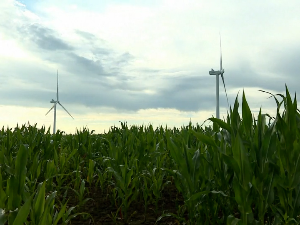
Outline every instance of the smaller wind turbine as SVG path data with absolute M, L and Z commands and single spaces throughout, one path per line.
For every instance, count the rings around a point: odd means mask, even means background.
M 53 99 L 49 102 L 54 104 L 46 114 L 47 115 L 54 107 L 54 119 L 53 130 L 53 134 L 55 134 L 56 130 L 56 105 L 59 104 L 70 116 L 74 119 L 72 116 L 64 107 L 60 102 L 59 100 L 58 87 L 58 70 L 57 72 L 57 94 L 56 92 L 57 96 L 56 94 L 57 99 L 55 100 L 53 100 Z
M 223 83 L 226 95 L 228 106 L 229 106 L 227 94 L 224 78 L 223 74 L 224 74 L 225 71 L 224 70 L 222 67 L 222 56 L 221 39 L 221 35 L 220 37 L 220 70 L 218 71 L 216 71 L 212 69 L 209 72 L 210 75 L 216 75 L 216 118 L 220 118 L 219 111 L 219 76 L 220 74 L 223 82 Z

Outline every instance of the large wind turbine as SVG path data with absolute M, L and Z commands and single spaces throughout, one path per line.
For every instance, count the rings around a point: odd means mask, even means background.
M 59 104 L 70 116 L 74 119 L 72 116 L 64 107 L 60 102 L 59 100 L 58 87 L 58 70 L 57 73 L 57 89 L 56 98 L 57 96 L 56 100 L 53 100 L 53 99 L 49 102 L 54 104 L 46 114 L 47 115 L 54 107 L 54 119 L 53 130 L 53 134 L 55 134 L 56 130 L 56 105 Z
M 223 82 L 223 83 L 226 95 L 228 106 L 229 106 L 227 94 L 224 78 L 223 74 L 224 74 L 225 71 L 224 70 L 222 67 L 222 57 L 221 40 L 221 35 L 220 37 L 220 70 L 218 71 L 216 71 L 212 69 L 209 72 L 210 75 L 216 75 L 216 118 L 220 118 L 219 111 L 219 76 L 220 74 Z

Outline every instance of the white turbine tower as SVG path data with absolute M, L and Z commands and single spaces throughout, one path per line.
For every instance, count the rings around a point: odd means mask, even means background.
M 224 78 L 223 74 L 224 74 L 225 71 L 224 70 L 222 67 L 222 57 L 221 40 L 221 35 L 220 37 L 220 70 L 218 71 L 216 71 L 212 69 L 209 72 L 210 75 L 216 75 L 216 118 L 220 118 L 219 111 L 219 76 L 220 74 L 223 82 L 223 83 L 226 95 L 228 106 L 229 106 L 227 94 Z
M 53 100 L 53 99 L 49 102 L 54 104 L 46 114 L 47 115 L 54 107 L 54 119 L 53 130 L 53 134 L 55 134 L 56 130 L 56 105 L 59 104 L 70 116 L 74 119 L 72 116 L 64 107 L 60 102 L 59 100 L 58 87 L 58 70 L 57 73 L 57 91 L 56 98 L 57 96 L 56 100 Z

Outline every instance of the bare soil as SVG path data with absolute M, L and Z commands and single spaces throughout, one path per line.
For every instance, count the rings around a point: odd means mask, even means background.
M 93 225 L 91 224 L 100 225 L 111 225 L 115 224 L 122 225 L 128 224 L 129 225 L 136 225 L 141 224 L 145 225 L 162 224 L 171 225 L 180 224 L 176 218 L 172 216 L 168 216 L 164 217 L 156 223 L 157 219 L 162 215 L 166 213 L 170 213 L 177 214 L 179 206 L 182 206 L 184 203 L 183 199 L 180 193 L 179 194 L 175 186 L 171 184 L 166 186 L 162 192 L 162 197 L 159 201 L 157 211 L 155 204 L 149 204 L 148 207 L 147 212 L 145 212 L 144 201 L 136 202 L 132 202 L 128 211 L 128 214 L 130 218 L 127 222 L 124 219 L 122 211 L 117 212 L 118 209 L 113 202 L 110 196 L 105 193 L 101 192 L 100 188 L 92 187 L 87 187 L 88 190 L 85 198 L 91 198 L 94 200 L 89 200 L 81 209 L 77 209 L 77 212 L 84 212 L 90 214 L 80 215 L 74 218 L 70 222 L 70 224 L 87 225 L 85 224 Z M 68 207 L 75 206 L 79 203 L 78 202 L 77 197 L 74 192 L 69 191 L 68 196 Z M 115 222 L 112 216 L 117 214 Z M 186 212 L 184 217 L 187 218 Z

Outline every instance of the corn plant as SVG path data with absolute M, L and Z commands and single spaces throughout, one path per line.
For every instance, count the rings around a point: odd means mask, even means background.
M 209 184 L 207 180 L 204 175 L 207 171 L 200 170 L 200 163 L 204 162 L 203 157 L 204 156 L 200 154 L 199 150 L 189 149 L 187 147 L 184 140 L 177 139 L 177 143 L 169 137 L 168 143 L 172 157 L 175 161 L 177 165 L 177 170 L 170 171 L 175 177 L 175 182 L 176 186 L 183 195 L 185 199 L 185 203 L 187 207 L 191 223 L 197 223 L 197 221 L 200 221 L 198 208 L 196 204 L 203 202 L 204 198 L 209 192 Z
M 273 96 L 277 104 L 277 113 L 275 121 L 276 125 L 275 126 L 278 136 L 277 149 L 278 158 L 277 163 L 278 172 L 275 176 L 275 186 L 278 194 L 280 205 L 278 206 L 273 205 L 272 208 L 276 213 L 280 215 L 280 222 L 287 224 L 292 223 L 296 223 L 296 219 L 299 215 L 300 205 L 299 193 L 300 189 L 300 161 L 299 163 L 300 155 L 300 139 L 299 141 L 300 115 L 298 110 L 297 112 L 297 105 L 296 94 L 293 102 L 286 86 L 286 96 L 278 95 L 283 98 L 280 103 L 274 95 Z M 282 114 L 280 114 L 280 108 L 283 103 L 284 109 Z
M 78 191 L 74 189 L 72 189 L 75 193 L 77 195 L 79 204 L 79 208 L 83 206 L 87 201 L 92 200 L 91 198 L 85 198 L 85 196 L 86 192 L 85 194 L 86 189 L 85 186 L 85 182 L 82 178 L 81 182 L 79 191 Z
M 89 164 L 88 173 L 87 180 L 90 185 L 92 184 L 95 176 L 94 173 L 95 161 L 90 159 L 89 160 Z
M 112 172 L 116 180 L 116 185 L 117 185 L 116 189 L 121 200 L 122 210 L 123 208 L 122 212 L 124 215 L 124 220 L 126 221 L 129 219 L 128 210 L 129 207 L 132 202 L 133 201 L 137 199 L 138 190 L 136 190 L 136 187 L 137 177 L 133 177 L 133 169 L 128 168 L 128 166 L 126 162 L 125 161 L 125 165 L 120 165 L 118 169 L 110 167 L 108 168 L 110 172 Z

